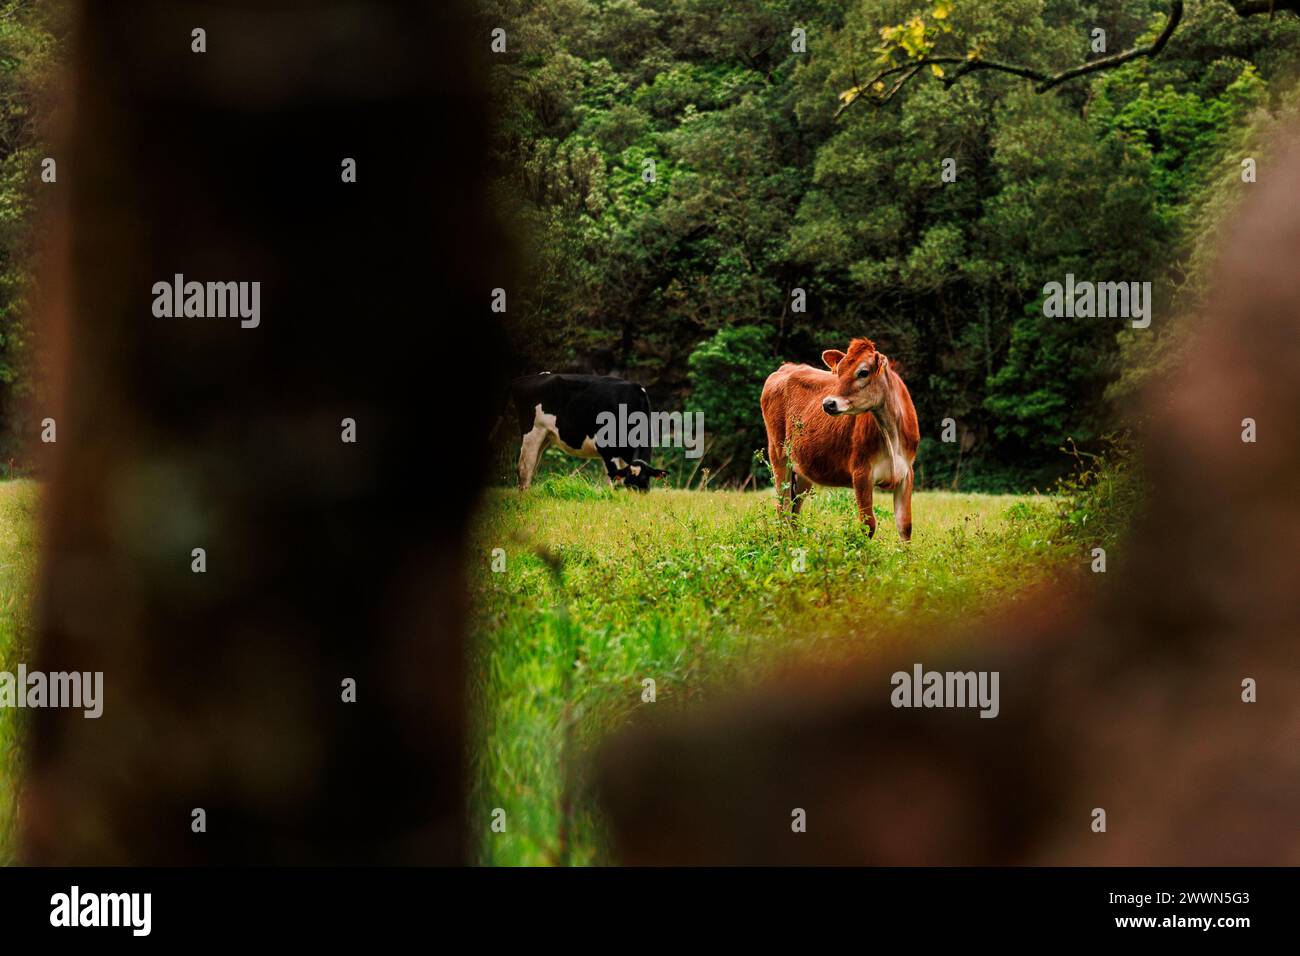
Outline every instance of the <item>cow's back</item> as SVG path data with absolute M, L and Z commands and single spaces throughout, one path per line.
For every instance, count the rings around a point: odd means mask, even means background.
M 769 375 L 764 385 L 761 402 L 769 439 L 769 454 L 785 456 L 788 450 L 797 471 L 817 484 L 833 486 L 851 484 L 850 463 L 853 452 L 855 428 L 863 430 L 863 440 L 876 429 L 870 415 L 831 417 L 822 408 L 822 400 L 835 389 L 836 381 L 833 373 L 806 365 L 786 363 Z
M 551 393 L 547 386 L 549 381 L 553 376 L 548 373 L 520 377 L 513 380 L 510 387 L 511 397 L 516 409 L 520 433 L 525 434 L 533 428 L 536 406 L 540 404 L 545 407 L 547 398 Z
M 779 421 L 783 428 L 788 429 L 794 421 L 808 419 L 810 410 L 820 409 L 821 396 L 834 387 L 834 376 L 807 365 L 786 363 L 769 375 L 765 381 L 760 402 L 765 418 L 770 424 Z
M 574 374 L 542 373 L 515 379 L 510 386 L 522 435 L 533 428 L 539 405 L 544 415 L 553 416 L 563 441 L 573 447 L 581 447 L 585 438 L 595 438 L 599 417 L 603 413 L 618 414 L 618 405 L 625 405 L 628 412 L 638 411 L 649 415 L 650 403 L 645 389 L 638 384 L 614 377 Z

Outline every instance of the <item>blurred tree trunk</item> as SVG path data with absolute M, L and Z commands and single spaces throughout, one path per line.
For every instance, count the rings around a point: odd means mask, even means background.
M 396 862 L 453 863 L 464 860 L 463 543 L 495 404 L 489 290 L 507 285 L 499 239 L 485 212 L 485 31 L 467 26 L 464 3 L 220 2 L 195 6 L 142 0 L 126 16 L 116 3 L 82 2 L 73 76 L 74 112 L 58 175 L 68 219 L 61 230 L 60 301 L 49 323 L 59 359 L 52 485 L 46 497 L 36 668 L 104 672 L 104 716 L 95 721 L 69 710 L 33 710 L 23 805 L 27 860 L 43 864 Z M 188 280 L 261 282 L 261 325 L 242 329 L 239 319 L 154 317 L 152 285 L 179 273 Z M 191 571 L 192 549 L 206 549 L 206 573 Z M 342 182 L 343 159 L 356 159 L 357 182 Z M 356 443 L 342 442 L 343 418 L 356 420 Z M 192 52 L 194 28 L 206 30 L 206 53 Z M 356 703 L 342 701 L 344 679 L 356 680 Z M 206 833 L 192 832 L 194 809 L 206 811 Z M 471 368 L 477 385 L 466 395 L 461 370 Z

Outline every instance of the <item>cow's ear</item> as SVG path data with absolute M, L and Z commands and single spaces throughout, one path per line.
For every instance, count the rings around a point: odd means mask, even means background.
M 828 369 L 834 372 L 839 362 L 844 358 L 845 353 L 839 350 L 833 349 L 822 352 L 822 358 Z

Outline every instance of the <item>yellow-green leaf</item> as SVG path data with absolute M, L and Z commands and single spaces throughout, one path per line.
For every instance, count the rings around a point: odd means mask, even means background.
M 931 64 L 931 70 L 934 76 L 940 78 L 944 77 L 944 72 L 941 66 L 935 64 Z

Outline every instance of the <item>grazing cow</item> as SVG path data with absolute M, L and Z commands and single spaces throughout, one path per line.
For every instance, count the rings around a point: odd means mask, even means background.
M 664 478 L 668 472 L 650 466 L 650 446 L 621 447 L 617 441 L 596 443 L 602 429 L 599 420 L 603 412 L 619 418 L 619 405 L 625 406 L 627 413 L 642 413 L 648 424 L 650 417 L 650 403 L 645 388 L 634 383 L 612 377 L 545 373 L 515 379 L 510 387 L 523 437 L 518 467 L 520 490 L 528 490 L 542 453 L 551 444 L 576 457 L 603 459 L 611 485 L 621 483 L 640 492 L 647 492 L 651 478 Z
M 793 513 L 798 514 L 803 495 L 811 485 L 853 487 L 860 517 L 873 537 L 877 523 L 871 506 L 874 486 L 893 491 L 895 521 L 901 539 L 911 539 L 912 466 L 919 444 L 918 420 L 907 388 L 884 355 L 868 339 L 853 339 L 847 353 L 828 349 L 821 355 L 829 371 L 787 362 L 767 378 L 762 392 L 761 405 L 767 431 L 769 456 L 780 492 L 777 511 L 783 510 L 788 469 Z

